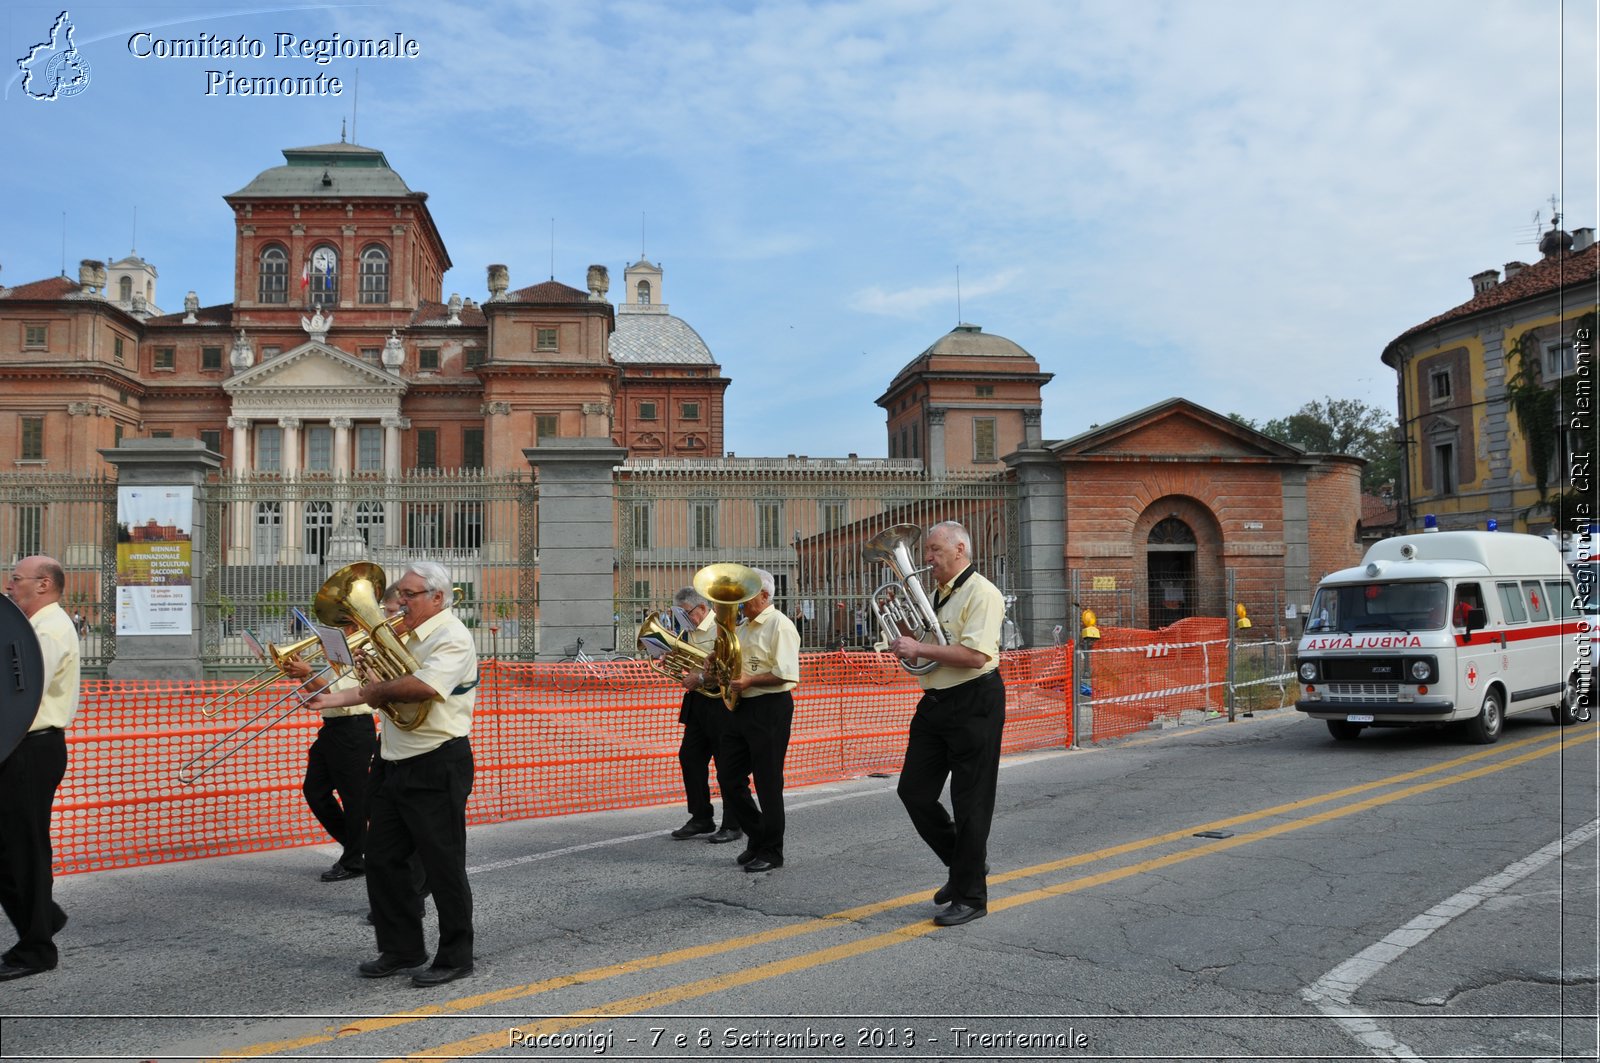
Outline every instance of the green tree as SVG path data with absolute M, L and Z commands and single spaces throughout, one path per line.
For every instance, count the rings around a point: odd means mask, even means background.
M 1399 472 L 1400 450 L 1395 440 L 1397 421 L 1390 412 L 1354 399 L 1335 399 L 1330 396 L 1308 403 L 1292 414 L 1258 424 L 1234 413 L 1230 417 L 1270 437 L 1296 446 L 1309 452 L 1348 454 L 1363 458 L 1368 462 L 1362 472 L 1362 489 L 1377 494 L 1384 486 L 1396 482 Z
M 1593 417 L 1578 417 L 1579 412 L 1590 409 L 1587 395 L 1579 395 L 1580 380 L 1589 389 L 1590 373 L 1577 371 L 1580 361 L 1590 361 L 1598 314 L 1592 310 L 1577 320 L 1572 336 L 1573 369 L 1547 384 L 1544 379 L 1543 340 L 1534 328 L 1523 332 L 1509 349 L 1507 363 L 1510 370 L 1505 388 L 1507 402 L 1527 443 L 1539 499 L 1524 515 L 1543 509 L 1558 517 L 1562 513 L 1584 513 L 1589 501 L 1576 484 L 1552 498 L 1551 480 L 1564 483 L 1577 449 L 1573 435 L 1583 422 L 1593 428 Z

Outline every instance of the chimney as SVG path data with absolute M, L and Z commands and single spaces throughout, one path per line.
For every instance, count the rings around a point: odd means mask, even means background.
M 1511 261 L 1504 264 L 1504 280 L 1508 282 L 1521 271 L 1527 267 L 1526 263 L 1519 261 Z
M 1499 274 L 1497 270 L 1490 269 L 1471 276 L 1471 281 L 1474 295 L 1481 294 L 1497 286 L 1499 282 Z
M 607 293 L 609 289 L 609 277 L 607 268 L 603 265 L 594 264 L 588 267 L 587 276 L 587 287 L 589 291 L 589 302 L 605 302 Z
M 1572 234 L 1573 242 L 1572 250 L 1576 253 L 1587 249 L 1595 243 L 1594 230 L 1591 226 L 1574 230 Z
M 79 280 L 82 294 L 89 295 L 96 294 L 96 289 L 98 285 L 103 283 L 104 271 L 104 265 L 101 261 L 85 259 L 80 261 Z
M 503 300 L 509 287 L 509 271 L 507 266 L 503 264 L 492 264 L 487 267 L 487 283 L 490 294 L 490 302 Z

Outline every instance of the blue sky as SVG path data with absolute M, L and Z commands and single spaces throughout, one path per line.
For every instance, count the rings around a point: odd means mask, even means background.
M 1470 274 L 1537 256 L 1535 214 L 1547 225 L 1555 193 L 1570 228 L 1597 224 L 1595 0 L 1248 2 L 989 0 L 790 3 L 607 0 L 503 4 L 405 0 L 360 6 L 126 3 L 68 7 L 91 82 L 79 95 L 46 103 L 26 98 L 14 62 L 46 35 L 61 6 L 7 5 L 0 132 L 10 164 L 0 174 L 0 284 L 53 277 L 65 262 L 137 252 L 159 268 L 158 303 L 171 312 L 193 288 L 206 306 L 231 299 L 232 217 L 221 197 L 282 160 L 281 148 L 338 141 L 342 121 L 424 192 L 454 262 L 443 292 L 486 298 L 485 265 L 506 262 L 515 288 L 554 275 L 580 289 L 588 263 L 607 264 L 618 297 L 622 268 L 643 253 L 664 267 L 666 302 L 706 339 L 729 377 L 726 447 L 740 454 L 885 455 L 884 412 L 872 402 L 901 367 L 962 319 L 1021 343 L 1056 377 L 1045 391 L 1044 435 L 1061 439 L 1174 395 L 1261 421 L 1327 395 L 1393 408 L 1393 376 L 1377 359 L 1390 338 L 1471 296 Z M 310 38 L 408 36 L 418 58 L 312 61 L 271 56 L 275 32 Z M 344 80 L 342 97 L 251 98 L 205 95 L 211 68 L 246 76 L 331 75 Z M 136 58 L 128 39 L 143 30 L 160 39 L 245 36 L 266 42 L 266 59 Z

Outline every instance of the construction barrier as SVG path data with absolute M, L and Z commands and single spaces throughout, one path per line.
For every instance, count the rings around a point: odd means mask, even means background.
M 1091 735 L 1096 742 L 1147 729 L 1159 719 L 1176 719 L 1186 712 L 1208 714 L 1226 710 L 1228 623 L 1227 618 L 1188 618 L 1157 630 L 1103 627 L 1101 637 L 1083 654 L 1078 683 L 1092 720 Z
M 57 796 L 52 829 L 56 873 L 81 872 L 330 842 L 300 796 L 306 754 L 321 720 L 309 710 L 296 710 L 275 726 L 265 726 L 280 713 L 272 709 L 240 735 L 261 734 L 190 786 L 177 780 L 178 767 L 293 688 L 280 681 L 207 719 L 198 708 L 230 687 L 221 682 L 177 683 L 85 680 L 80 711 L 68 733 L 69 768 Z M 467 811 L 469 824 L 683 802 L 683 788 L 677 753 L 682 731 L 677 719 L 682 688 L 639 661 L 527 664 L 484 660 L 471 735 L 477 775 Z M 899 769 L 919 687 L 888 655 L 837 651 L 803 656 L 786 771 L 788 785 L 806 785 Z M 1006 652 L 1001 667 L 1008 700 L 1004 753 L 1071 745 L 1071 647 Z

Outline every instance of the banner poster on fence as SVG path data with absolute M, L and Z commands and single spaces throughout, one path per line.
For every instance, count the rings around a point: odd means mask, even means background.
M 188 635 L 192 633 L 191 534 L 194 499 L 193 487 L 138 486 L 118 488 L 116 633 L 120 635 Z

